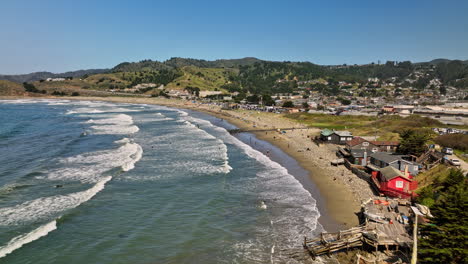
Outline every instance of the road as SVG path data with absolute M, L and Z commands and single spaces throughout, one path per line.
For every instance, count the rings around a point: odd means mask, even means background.
M 448 159 L 457 159 L 459 160 L 461 164 L 460 168 L 465 172 L 468 172 L 468 163 L 466 162 L 465 161 L 454 154 L 450 155 L 447 155 Z

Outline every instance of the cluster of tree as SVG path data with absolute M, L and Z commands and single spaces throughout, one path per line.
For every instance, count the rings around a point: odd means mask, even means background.
M 53 91 L 51 94 L 51 95 L 56 96 L 66 96 L 67 94 L 65 92 L 61 91 Z
M 134 86 L 141 83 L 153 83 L 166 85 L 184 74 L 180 70 L 165 69 L 156 71 L 146 71 L 138 72 L 124 73 L 122 76 L 123 79 L 130 82 L 130 87 Z
M 384 64 L 374 64 L 337 67 L 322 66 L 307 62 L 280 62 L 264 61 L 253 58 L 247 58 L 236 60 L 221 60 L 211 61 L 182 58 L 172 58 L 163 62 L 148 60 L 132 63 L 121 63 L 114 68 L 113 72 L 137 72 L 126 79 L 133 85 L 140 83 L 147 82 L 166 84 L 180 76 L 181 68 L 189 66 L 203 68 L 217 68 L 236 69 L 234 74 L 229 74 L 228 78 L 229 82 L 220 87 L 230 92 L 247 92 L 259 94 L 268 93 L 288 93 L 297 88 L 297 82 L 322 78 L 328 81 L 328 85 L 318 84 L 310 86 L 326 95 L 334 95 L 345 94 L 345 90 L 351 87 L 338 86 L 338 81 L 343 81 L 351 83 L 366 83 L 368 78 L 375 77 L 384 80 L 396 76 L 398 82 L 402 82 L 403 87 L 414 87 L 421 90 L 427 87 L 431 79 L 440 78 L 444 83 L 460 87 L 468 87 L 468 65 L 460 61 L 445 61 L 432 66 L 428 64 L 413 64 L 408 61 L 399 62 L 393 61 L 388 61 Z M 435 67 L 435 71 L 427 71 L 427 75 L 423 76 L 413 83 L 402 81 L 417 69 Z M 378 89 L 367 91 L 365 95 L 376 96 L 380 95 Z M 386 83 L 378 82 L 373 87 L 378 88 Z M 203 77 L 203 72 L 194 72 L 196 76 Z
M 421 238 L 419 244 L 419 262 L 423 264 L 428 263 L 446 263 L 448 264 L 465 263 L 468 258 L 468 191 L 466 178 L 463 172 L 452 168 L 446 178 L 438 177 L 434 183 L 422 189 L 418 198 L 419 202 L 423 203 L 430 207 L 433 217 L 428 224 L 424 224 L 419 228 Z
M 184 89 L 191 94 L 197 96 L 195 97 L 199 97 L 200 89 L 201 88 L 188 86 Z
M 405 129 L 401 130 L 399 134 L 401 139 L 400 144 L 398 148 L 399 152 L 405 154 L 409 154 L 413 155 L 418 156 L 426 151 L 426 142 L 431 138 L 431 134 L 430 130 L 424 129 L 411 128 L 409 129 Z
M 453 60 L 453 61 L 442 63 L 437 64 L 436 71 L 437 74 L 440 79 L 445 83 L 449 83 L 456 84 L 456 80 L 459 79 L 468 78 L 468 65 L 458 60 Z
M 23 86 L 26 92 L 37 93 L 45 94 L 47 93 L 46 90 L 40 90 L 36 88 L 33 84 L 26 82 L 25 83 L 24 81 Z

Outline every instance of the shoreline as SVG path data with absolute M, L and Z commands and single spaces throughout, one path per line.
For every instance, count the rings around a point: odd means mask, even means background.
M 311 140 L 312 134 L 320 131 L 314 127 L 304 130 L 289 131 L 284 134 L 276 132 L 251 132 L 257 139 L 265 141 L 281 150 L 295 160 L 302 168 L 308 172 L 308 178 L 311 182 L 312 186 L 304 186 L 314 197 L 317 193 L 319 197 L 315 197 L 320 214 L 319 222 L 326 230 L 331 232 L 350 228 L 358 224 L 358 219 L 355 213 L 359 211 L 361 202 L 368 196 L 369 187 L 360 183 L 355 189 L 353 185 L 359 183 L 359 178 L 355 176 L 344 168 L 332 167 L 329 163 L 334 152 L 327 146 L 318 147 Z M 0 99 L 51 99 L 74 100 L 104 101 L 121 103 L 146 104 L 153 104 L 192 110 L 200 112 L 223 119 L 241 129 L 250 129 L 254 127 L 286 127 L 290 126 L 299 127 L 303 125 L 287 119 L 277 114 L 267 113 L 257 113 L 253 111 L 231 110 L 221 110 L 220 106 L 202 105 L 175 99 L 149 98 L 121 97 L 43 97 L 39 98 L 21 97 L 0 97 Z M 364 193 L 366 186 L 368 190 Z

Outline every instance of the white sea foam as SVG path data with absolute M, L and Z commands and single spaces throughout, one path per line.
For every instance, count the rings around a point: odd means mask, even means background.
M 11 225 L 22 224 L 40 220 L 50 217 L 57 217 L 58 214 L 66 210 L 74 208 L 87 201 L 97 194 L 99 192 L 104 189 L 106 183 L 113 177 L 107 176 L 90 188 L 84 191 L 74 193 L 66 195 L 59 195 L 47 197 L 43 197 L 14 206 L 0 209 L 0 225 Z
M 122 141 L 129 141 L 117 149 L 93 152 L 62 159 L 58 161 L 67 165 L 66 168 L 60 169 L 49 173 L 48 179 L 55 180 L 74 180 L 89 183 L 100 181 L 104 173 L 116 167 L 121 167 L 123 171 L 128 171 L 134 168 L 136 162 L 138 162 L 142 157 L 143 151 L 140 145 L 135 143 L 131 143 L 128 139 L 122 139 Z
M 245 259 L 245 254 L 249 255 L 248 259 L 254 261 L 259 257 L 259 259 L 271 258 L 273 262 L 284 262 L 281 256 L 281 251 L 287 248 L 291 248 L 300 247 L 300 237 L 311 234 L 323 229 L 318 222 L 320 214 L 317 208 L 316 201 L 295 177 L 290 174 L 285 168 L 262 153 L 254 149 L 231 135 L 223 128 L 215 126 L 210 121 L 189 117 L 182 118 L 203 127 L 204 125 L 213 132 L 217 137 L 222 139 L 225 144 L 232 144 L 236 146 L 249 156 L 265 166 L 265 169 L 257 173 L 256 184 L 249 184 L 250 191 L 258 195 L 260 199 L 265 200 L 269 203 L 268 209 L 270 220 L 273 224 L 268 227 L 258 227 L 259 236 L 253 241 L 240 242 L 236 246 L 241 257 L 239 259 Z M 276 234 L 274 240 L 270 235 Z M 275 207 L 283 208 L 275 211 Z M 268 247 L 270 252 L 264 253 Z M 282 249 L 274 250 L 279 247 Z M 292 259 L 291 262 L 296 263 Z
M 72 110 L 68 110 L 66 113 L 67 115 L 72 114 L 89 114 L 104 113 L 104 111 L 96 109 L 88 108 L 79 108 Z
M 133 120 L 131 116 L 125 114 L 121 114 L 113 115 L 109 116 L 111 117 L 100 119 L 91 119 L 85 122 L 91 124 L 95 124 L 90 127 L 94 130 L 93 134 L 112 134 L 121 135 L 132 134 L 138 132 L 139 130 L 138 126 L 133 125 Z
M 46 235 L 57 228 L 56 224 L 56 220 L 54 220 L 42 226 L 41 226 L 34 230 L 29 233 L 21 235 L 18 236 L 9 241 L 5 246 L 1 247 L 0 248 L 0 259 L 8 254 L 9 254 L 15 250 L 20 248 L 24 245 L 34 241 Z
M 131 125 L 133 124 L 133 120 L 131 116 L 124 114 L 120 114 L 116 115 L 113 115 L 113 116 L 109 118 L 99 119 L 91 119 L 86 122 L 86 123 L 99 124 L 112 124 L 127 125 Z
M 114 142 L 114 143 L 121 144 L 129 143 L 132 141 L 128 138 L 123 138 L 123 139 L 115 141 Z
M 119 134 L 124 135 L 131 134 L 135 133 L 139 131 L 139 127 L 134 125 L 130 126 L 114 125 L 104 125 L 100 126 L 91 126 L 91 128 L 95 130 L 94 134 L 114 134 L 118 135 Z

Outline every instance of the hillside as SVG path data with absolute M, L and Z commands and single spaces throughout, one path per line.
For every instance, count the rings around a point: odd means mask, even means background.
M 150 60 L 144 60 L 137 62 L 127 62 L 121 63 L 109 70 L 85 70 L 56 74 L 48 72 L 42 72 L 20 75 L 0 75 L 0 79 L 18 82 L 36 82 L 39 89 L 51 90 L 60 88 L 111 91 L 121 91 L 134 87 L 139 84 L 151 83 L 157 86 L 163 85 L 169 89 L 183 90 L 188 87 L 198 88 L 202 90 L 219 90 L 223 91 L 262 94 L 291 93 L 300 89 L 312 90 L 324 95 L 361 96 L 381 96 L 394 93 L 394 87 L 399 87 L 397 93 L 401 93 L 401 89 L 410 89 L 412 93 L 423 91 L 430 92 L 437 92 L 441 89 L 448 90 L 443 86 L 453 86 L 452 90 L 468 89 L 468 61 L 438 59 L 423 63 L 412 63 L 408 61 L 401 62 L 389 61 L 383 64 L 321 66 L 310 62 L 280 62 L 260 60 L 252 57 L 237 59 L 224 59 L 211 61 L 205 60 L 175 57 L 162 62 Z M 70 80 L 49 82 L 37 82 L 40 80 L 58 77 L 75 77 Z M 153 89 L 145 89 L 136 92 L 153 93 Z M 378 80 L 368 82 L 369 78 Z
M 167 89 L 175 89 L 182 90 L 188 87 L 194 87 L 199 88 L 202 90 L 221 90 L 222 86 L 229 83 L 229 77 L 237 75 L 237 72 L 234 70 L 223 69 L 217 68 L 201 68 L 193 66 L 186 66 L 180 69 L 183 75 L 179 77 L 167 84 Z
M 168 70 L 171 69 L 182 68 L 188 66 L 193 66 L 201 68 L 238 68 L 242 66 L 251 65 L 258 62 L 261 62 L 261 60 L 254 58 L 249 57 L 240 59 L 223 59 L 212 61 L 197 59 L 174 57 L 170 59 L 163 62 L 156 61 L 150 60 L 144 60 L 137 62 L 127 62 L 121 63 L 113 68 L 111 72 L 125 72 L 148 71 Z
M 0 80 L 0 96 L 18 96 L 25 95 L 27 94 L 25 90 L 22 85 L 17 83 L 5 80 Z
M 20 83 L 44 80 L 48 78 L 58 78 L 75 77 L 73 78 L 81 77 L 85 75 L 91 75 L 95 74 L 108 72 L 110 70 L 104 69 L 91 69 L 87 70 L 83 70 L 73 71 L 62 73 L 40 72 L 31 73 L 27 74 L 13 75 L 0 75 L 0 80 L 6 80 Z

